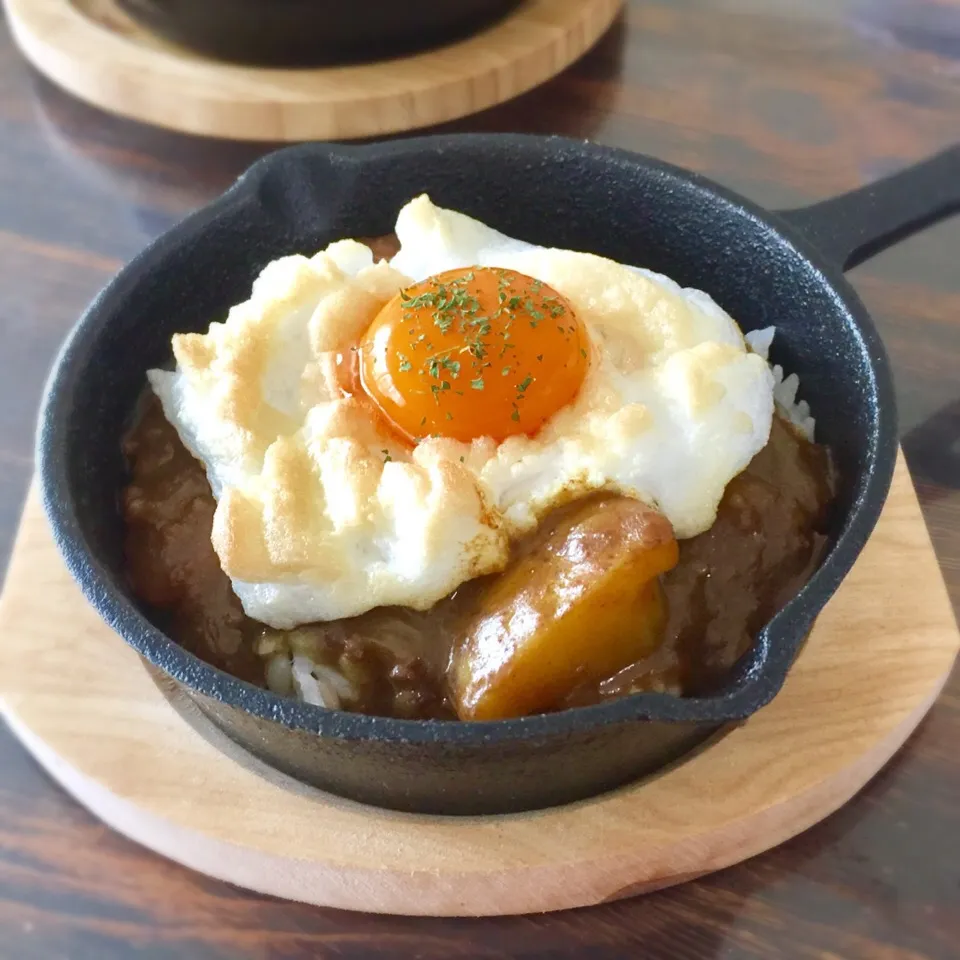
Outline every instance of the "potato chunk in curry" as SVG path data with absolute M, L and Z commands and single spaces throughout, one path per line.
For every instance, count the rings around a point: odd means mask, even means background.
M 453 645 L 448 672 L 451 695 L 460 720 L 495 720 L 549 710 L 583 682 L 597 682 L 651 653 L 662 642 L 667 605 L 658 578 L 677 564 L 678 548 L 669 520 L 641 502 L 623 497 L 602 497 L 575 504 L 516 556 L 506 570 L 491 581 L 474 603 L 475 612 L 465 623 Z

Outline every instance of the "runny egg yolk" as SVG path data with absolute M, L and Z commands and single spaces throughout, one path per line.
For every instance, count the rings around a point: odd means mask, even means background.
M 498 441 L 515 434 L 534 434 L 548 418 L 574 399 L 585 377 L 588 364 L 588 338 L 570 303 L 548 285 L 510 269 L 475 267 L 447 271 L 406 288 L 385 305 L 370 326 L 360 345 L 360 375 L 363 389 L 398 432 L 413 441 L 435 434 L 463 441 L 489 436 Z

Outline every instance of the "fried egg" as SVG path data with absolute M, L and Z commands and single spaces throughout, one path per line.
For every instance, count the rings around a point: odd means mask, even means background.
M 534 529 L 551 509 L 594 490 L 610 490 L 643 500 L 664 513 L 681 539 L 709 529 L 726 485 L 767 442 L 774 405 L 774 377 L 764 358 L 748 348 L 735 321 L 704 293 L 681 288 L 665 277 L 591 254 L 529 245 L 420 196 L 401 209 L 395 226 L 401 249 L 391 261 L 375 263 L 370 248 L 352 240 L 339 241 L 311 258 L 291 255 L 269 264 L 254 283 L 251 297 L 204 333 L 174 336 L 175 370 L 150 370 L 149 381 L 185 445 L 204 464 L 216 502 L 213 545 L 248 615 L 277 628 L 352 616 L 385 604 L 427 609 L 467 580 L 503 569 L 513 541 Z

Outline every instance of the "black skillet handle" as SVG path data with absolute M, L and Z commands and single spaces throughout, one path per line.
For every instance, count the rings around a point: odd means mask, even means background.
M 912 234 L 960 210 L 960 145 L 955 145 L 927 160 L 866 186 L 807 207 L 779 212 L 780 216 L 802 234 L 828 259 L 845 270 L 852 268 Z

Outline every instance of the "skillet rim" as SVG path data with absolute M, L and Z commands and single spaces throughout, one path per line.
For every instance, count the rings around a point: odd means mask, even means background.
M 257 160 L 220 196 L 182 220 L 139 253 L 102 289 L 69 333 L 58 354 L 44 390 L 37 439 L 37 460 L 43 506 L 62 557 L 84 594 L 108 625 L 148 662 L 188 690 L 259 718 L 326 738 L 387 743 L 431 743 L 462 746 L 511 742 L 559 736 L 635 721 L 702 724 L 715 724 L 744 719 L 769 702 L 780 690 L 811 625 L 849 571 L 877 523 L 892 480 L 898 445 L 895 397 L 888 358 L 875 324 L 838 265 L 831 264 L 785 216 L 765 209 L 704 176 L 640 153 L 562 137 L 519 134 L 453 134 L 414 137 L 369 144 L 307 143 L 276 150 Z M 410 158 L 422 152 L 455 148 L 481 152 L 529 150 L 543 160 L 543 151 L 552 150 L 643 168 L 689 184 L 707 197 L 714 208 L 719 204 L 760 223 L 815 273 L 822 287 L 850 317 L 862 341 L 873 381 L 863 387 L 872 394 L 874 415 L 863 482 L 857 488 L 841 534 L 812 578 L 759 632 L 754 646 L 766 648 L 757 666 L 738 677 L 730 690 L 715 696 L 682 698 L 660 693 L 638 693 L 609 702 L 544 714 L 497 721 L 429 721 L 370 716 L 318 707 L 278 695 L 230 675 L 196 657 L 154 625 L 121 590 L 106 565 L 96 560 L 81 530 L 63 451 L 69 434 L 74 388 L 80 372 L 91 360 L 90 340 L 103 336 L 104 318 L 136 288 L 168 249 L 199 239 L 212 221 L 242 214 L 267 177 L 284 164 L 361 163 L 366 159 Z

